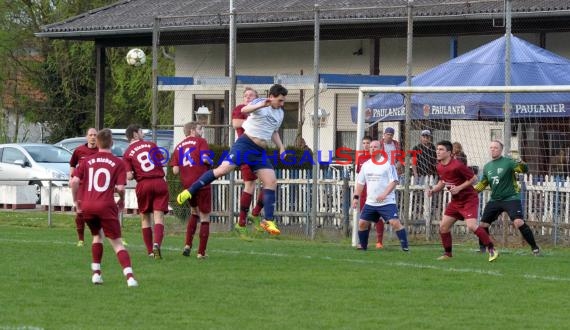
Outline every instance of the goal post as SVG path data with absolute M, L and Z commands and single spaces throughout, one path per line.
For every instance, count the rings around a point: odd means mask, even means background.
M 568 161 L 570 153 L 570 126 L 570 99 L 570 85 L 538 85 L 534 86 L 374 86 L 360 87 L 358 93 L 357 128 L 355 151 L 361 149 L 361 142 L 367 128 L 378 124 L 379 140 L 385 127 L 397 125 L 395 137 L 399 140 L 409 138 L 409 146 L 419 144 L 421 132 L 428 130 L 435 145 L 440 139 L 461 142 L 467 150 L 469 161 L 468 165 L 479 168 L 490 159 L 488 153 L 488 145 L 491 140 L 498 139 L 505 144 L 505 156 L 517 152 L 528 163 L 532 163 L 534 177 L 560 175 L 566 178 L 570 173 L 554 171 L 553 164 L 558 153 Z M 417 206 L 421 199 L 411 198 L 409 204 L 413 211 L 404 208 L 408 214 L 399 213 L 404 224 L 411 217 L 417 217 L 423 208 Z M 359 209 L 353 213 L 353 245 L 357 244 Z M 409 194 L 413 183 L 408 176 L 400 187 L 403 193 Z M 378 105 L 387 94 L 401 103 L 396 104 Z M 410 95 L 412 100 L 410 109 L 405 109 L 405 95 Z M 459 100 L 468 100 L 462 105 L 452 105 Z M 511 145 L 521 145 L 521 149 L 511 150 Z M 370 106 L 371 97 L 375 97 L 376 103 Z M 402 132 L 405 127 L 411 127 L 411 132 Z M 505 100 L 510 100 L 509 107 L 505 106 Z M 550 104 L 542 99 L 553 100 Z M 510 111 L 505 117 L 505 108 Z M 410 111 L 412 116 L 404 116 Z M 506 136 L 502 134 L 513 131 Z

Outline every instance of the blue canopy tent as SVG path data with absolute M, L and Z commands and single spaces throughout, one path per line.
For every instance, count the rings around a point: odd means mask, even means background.
M 505 86 L 505 57 L 506 37 L 504 36 L 425 72 L 412 79 L 412 86 Z M 502 119 L 505 98 L 504 94 L 457 94 L 412 94 L 412 119 Z M 511 86 L 557 85 L 570 85 L 570 60 L 558 55 L 511 35 Z M 570 117 L 570 93 L 519 93 L 511 95 L 512 118 L 533 117 Z M 366 122 L 404 120 L 405 112 L 403 95 L 389 94 L 377 94 L 367 100 L 367 106 L 365 114 Z M 351 111 L 353 123 L 357 121 L 357 107 L 353 107 Z M 406 86 L 404 81 L 400 86 Z

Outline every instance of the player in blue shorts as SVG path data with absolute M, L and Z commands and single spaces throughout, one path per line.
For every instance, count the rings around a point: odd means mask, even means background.
M 265 213 L 264 218 L 259 225 L 271 235 L 279 235 L 280 231 L 274 223 L 275 193 L 277 181 L 274 169 L 266 152 L 269 141 L 273 141 L 279 150 L 280 157 L 284 155 L 285 150 L 278 132 L 284 117 L 283 105 L 288 92 L 286 88 L 279 84 L 275 84 L 269 89 L 269 98 L 259 98 L 254 100 L 249 104 L 243 107 L 241 111 L 250 114 L 243 124 L 244 132 L 231 148 L 227 157 L 220 166 L 205 173 L 186 190 L 182 191 L 177 197 L 177 203 L 182 204 L 203 187 L 209 184 L 217 178 L 223 176 L 243 164 L 248 164 L 262 182 Z
M 362 250 L 366 250 L 368 245 L 369 227 L 369 222 L 377 222 L 381 218 L 393 227 L 400 242 L 402 250 L 406 252 L 409 251 L 406 229 L 402 225 L 399 219 L 394 190 L 398 184 L 398 175 L 395 166 L 385 159 L 380 152 L 380 141 L 371 141 L 370 148 L 371 159 L 364 163 L 357 177 L 355 193 L 353 200 L 353 208 L 359 207 L 359 199 L 365 185 L 367 192 L 366 201 L 360 217 L 358 234 L 360 243 Z

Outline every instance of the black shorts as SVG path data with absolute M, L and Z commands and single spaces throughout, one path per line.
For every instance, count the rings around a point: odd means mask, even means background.
M 481 218 L 481 222 L 490 224 L 495 221 L 502 212 L 506 212 L 509 216 L 510 220 L 513 221 L 516 219 L 523 219 L 524 215 L 522 204 L 520 200 L 512 200 L 508 201 L 491 201 L 486 204 L 483 214 Z

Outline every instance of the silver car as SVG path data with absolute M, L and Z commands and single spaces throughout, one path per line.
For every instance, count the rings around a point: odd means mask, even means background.
M 76 148 L 87 143 L 86 138 L 84 137 L 76 137 L 74 138 L 70 138 L 62 140 L 53 145 L 64 148 L 68 150 L 73 153 Z M 113 136 L 113 145 L 110 151 L 116 156 L 122 158 L 125 152 L 129 145 L 129 142 L 124 138 L 118 138 Z
M 0 185 L 36 185 L 39 197 L 40 187 L 49 185 L 48 179 L 52 179 L 52 185 L 61 186 L 67 186 L 69 179 L 69 162 L 72 154 L 68 150 L 48 144 L 34 143 L 20 143 L 16 144 L 0 144 Z

